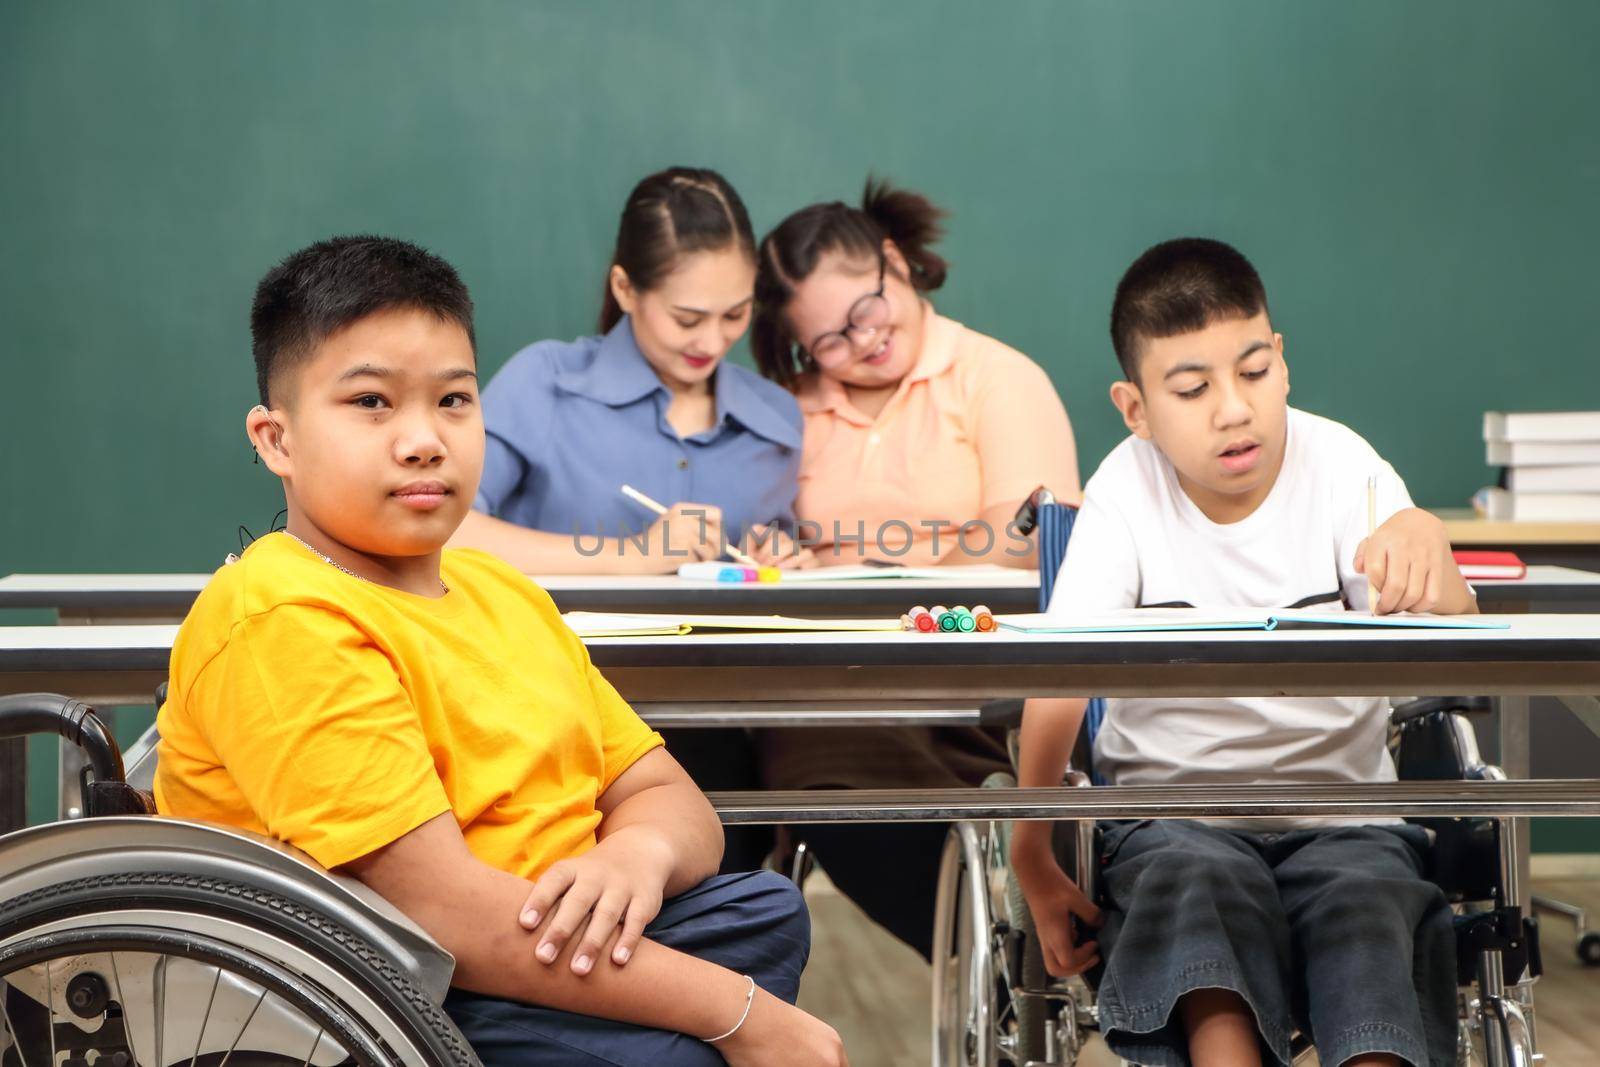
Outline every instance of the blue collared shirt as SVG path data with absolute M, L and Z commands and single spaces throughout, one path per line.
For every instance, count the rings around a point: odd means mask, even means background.
M 628 316 L 607 334 L 568 342 L 542 341 L 521 350 L 496 374 L 482 393 L 487 441 L 484 467 L 475 509 L 526 527 L 555 532 L 616 537 L 648 527 L 657 517 L 618 491 L 624 482 L 665 505 L 686 502 L 719 506 L 730 541 L 753 524 L 779 522 L 792 531 L 803 422 L 796 400 L 788 392 L 745 368 L 723 361 L 714 374 L 715 422 L 705 431 L 682 439 L 665 418 L 671 395 L 636 345 Z

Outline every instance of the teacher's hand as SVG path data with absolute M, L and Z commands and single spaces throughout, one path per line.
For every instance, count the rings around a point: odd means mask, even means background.
M 808 569 L 818 565 L 818 560 L 810 548 L 801 545 L 779 527 L 758 524 L 751 527 L 740 549 L 763 566 L 773 566 L 785 569 Z
M 671 572 L 684 562 L 716 560 L 722 555 L 725 545 L 722 511 L 716 506 L 691 503 L 678 503 L 669 508 L 648 530 L 648 551 L 662 573 Z

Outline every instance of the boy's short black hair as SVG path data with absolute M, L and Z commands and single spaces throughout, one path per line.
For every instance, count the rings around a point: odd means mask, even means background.
M 1267 309 L 1266 291 L 1256 270 L 1242 253 L 1222 241 L 1200 238 L 1179 238 L 1158 244 L 1144 252 L 1128 269 L 1117 286 L 1110 323 L 1114 351 L 1126 379 L 1137 384 L 1140 345 L 1146 339 L 1168 337 L 1201 330 L 1217 318 L 1250 318 Z
M 341 236 L 325 240 L 295 252 L 267 272 L 257 287 L 251 313 L 253 351 L 261 403 L 271 408 L 270 381 L 285 369 L 309 357 L 317 344 L 334 333 L 375 312 L 393 308 L 416 308 L 461 325 L 475 347 L 472 298 L 455 270 L 448 262 L 409 242 L 376 236 Z

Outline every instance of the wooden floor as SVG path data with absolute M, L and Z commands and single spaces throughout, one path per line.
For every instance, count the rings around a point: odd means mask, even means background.
M 820 871 L 807 882 L 806 895 L 813 915 L 813 950 L 800 993 L 800 1005 L 835 1026 L 843 1038 L 852 1067 L 900 1067 L 930 1064 L 929 968 L 916 953 L 870 922 L 850 901 L 839 894 Z M 1542 943 L 1545 972 L 1535 991 L 1537 1030 L 1545 1067 L 1592 1067 L 1600 1062 L 1600 968 L 1583 968 L 1576 959 L 1572 924 L 1559 916 L 1543 915 Z M 1590 929 L 1600 929 L 1600 880 L 1537 882 L 1536 891 L 1589 908 Z M 1105 1067 L 1116 1062 L 1097 1041 L 1080 1061 L 1085 1067 Z

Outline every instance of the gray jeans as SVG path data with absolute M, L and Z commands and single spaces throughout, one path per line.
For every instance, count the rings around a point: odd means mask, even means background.
M 1238 992 L 1254 1011 L 1265 1062 L 1289 1063 L 1289 1036 L 1297 1027 L 1313 1038 L 1322 1064 L 1334 1067 L 1361 1053 L 1389 1052 L 1418 1067 L 1451 1067 L 1455 1061 L 1455 951 L 1451 913 L 1442 891 L 1424 878 L 1427 834 L 1414 826 L 1359 826 L 1265 834 L 1225 830 L 1187 820 L 1102 823 L 1106 926 L 1098 935 L 1106 964 L 1099 990 L 1100 1026 L 1112 1050 L 1128 1060 L 1157 1067 L 1188 1067 L 1186 1032 L 1174 1006 L 1184 993 L 1207 987 Z

